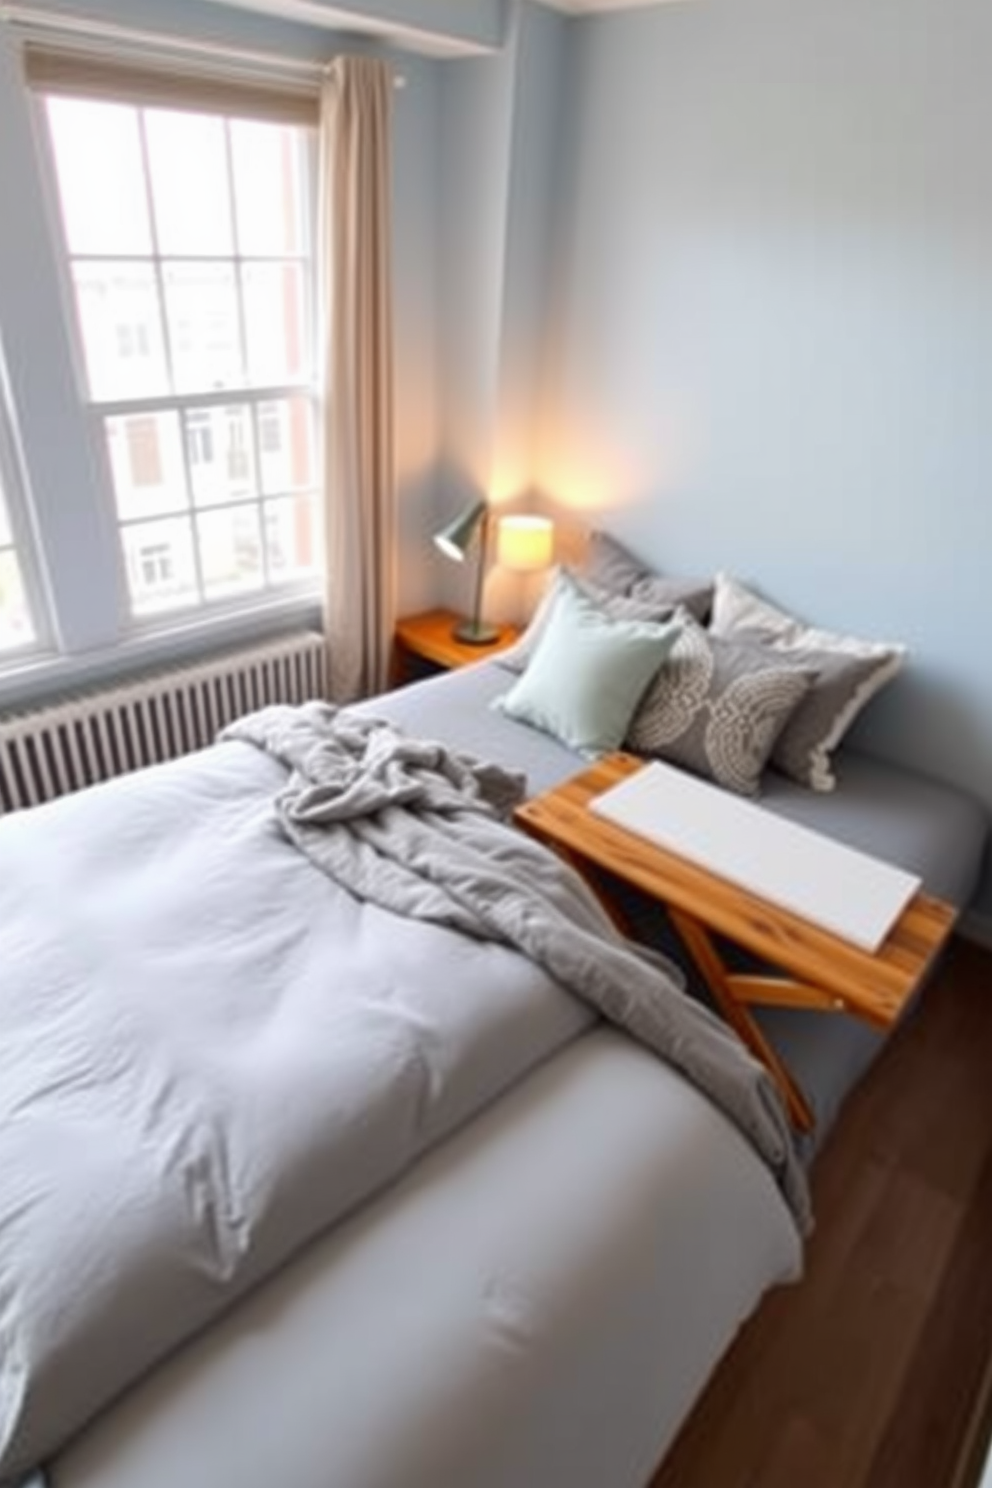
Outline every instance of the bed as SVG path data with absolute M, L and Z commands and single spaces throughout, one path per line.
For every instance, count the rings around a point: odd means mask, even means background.
M 769 1288 L 801 1276 L 803 1236 L 778 1183 L 747 1137 L 693 1084 L 511 950 L 439 927 L 414 925 L 339 890 L 278 833 L 271 807 L 286 770 L 249 744 L 229 743 L 0 822 L 0 934 L 7 967 L 33 970 L 0 986 L 8 1070 L 18 1070 L 16 1041 L 46 1038 L 26 1002 L 43 986 L 71 1058 L 20 1097 L 14 1081 L 0 1088 L 0 1305 L 10 1278 L 3 1259 L 48 1170 L 25 1174 L 20 1136 L 38 1115 L 52 1126 L 32 1152 L 72 1139 L 66 1181 L 73 1282 L 87 1328 L 46 1302 L 45 1276 L 66 1262 L 66 1236 L 41 1236 L 33 1270 L 41 1333 L 71 1342 L 48 1350 L 44 1385 L 1 1459 L 0 1482 L 40 1465 L 51 1488 L 273 1488 L 418 1488 L 453 1482 L 479 1488 L 642 1488 L 737 1329 Z M 852 754 L 841 791 L 828 799 L 776 785 L 768 803 L 918 870 L 933 891 L 964 904 L 978 875 L 985 821 L 966 796 Z M 496 662 L 396 691 L 364 707 L 404 731 L 524 771 L 534 792 L 582 766 L 573 751 L 491 709 L 508 678 Z M 846 1018 L 833 1021 L 826 1055 L 822 1020 L 785 1018 L 778 1030 L 826 1128 L 878 1043 Z M 183 1273 L 119 1269 L 102 1243 L 119 1225 L 186 1249 Z M 74 987 L 87 977 L 114 983 L 116 1011 L 91 1047 L 74 1019 Z M 237 1191 L 231 1172 L 260 1195 L 264 1245 L 237 1252 L 238 1215 L 217 1213 L 218 1191 Z M 188 1144 L 160 1150 L 155 1113 L 167 1098 L 189 1110 Z M 177 1062 L 132 1079 L 131 1056 L 149 1040 L 167 1040 Z M 328 967 L 373 1016 L 359 1024 L 326 1002 Z M 16 1418 L 23 1389 L 7 1332 L 0 1417 Z M 165 1188 L 184 1185 L 181 1233 L 143 1167 L 150 1144 Z M 297 1110 L 315 1089 L 333 1092 L 334 1132 Z M 224 1128 L 225 1096 L 237 1081 L 252 1092 L 234 1139 Z M 288 1131 L 298 1182 L 286 1192 L 274 1130 Z M 123 1338 L 102 1323 L 110 1310 L 129 1319 Z M 114 1204 L 94 1185 L 109 1164 Z

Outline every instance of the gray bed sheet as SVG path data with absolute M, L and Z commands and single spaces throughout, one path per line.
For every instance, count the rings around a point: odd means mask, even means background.
M 852 749 L 844 749 L 836 756 L 838 785 L 832 793 L 815 793 L 770 770 L 763 779 L 761 801 L 768 809 L 918 874 L 929 892 L 964 910 L 978 886 L 988 834 L 988 820 L 981 802 L 964 791 Z M 553 738 L 492 708 L 493 699 L 508 689 L 514 677 L 492 660 L 416 683 L 363 705 L 410 731 L 526 772 L 530 795 L 550 788 L 588 763 Z M 800 1083 L 811 1104 L 816 1122 L 814 1133 L 803 1145 L 808 1159 L 820 1148 L 846 1097 L 880 1052 L 888 1037 L 849 1015 L 823 1015 L 788 1009 L 763 1009 L 756 1016 Z M 628 906 L 641 932 L 686 966 L 685 954 L 651 907 L 634 903 Z M 691 967 L 685 966 L 694 993 L 707 1001 L 707 993 Z

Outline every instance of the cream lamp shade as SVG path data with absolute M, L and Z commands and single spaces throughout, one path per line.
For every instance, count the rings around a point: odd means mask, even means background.
M 554 552 L 554 524 L 549 518 L 530 515 L 509 515 L 499 519 L 497 526 L 497 563 L 516 572 L 535 572 L 545 569 L 552 564 Z

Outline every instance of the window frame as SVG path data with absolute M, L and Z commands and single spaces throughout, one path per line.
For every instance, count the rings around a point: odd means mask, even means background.
M 0 158 L 19 206 L 0 234 L 0 359 L 6 353 L 12 457 L 7 470 L 8 501 L 22 575 L 32 605 L 37 644 L 0 657 L 0 711 L 37 705 L 62 690 L 111 684 L 147 668 L 180 664 L 225 646 L 245 646 L 289 628 L 322 628 L 322 587 L 307 580 L 298 590 L 288 585 L 250 596 L 252 603 L 171 612 L 143 628 L 127 621 L 124 558 L 118 538 L 110 482 L 99 467 L 105 440 L 93 441 L 79 389 L 85 387 L 70 324 L 75 298 L 58 248 L 61 214 L 40 99 L 31 77 L 30 53 L 68 52 L 77 63 L 117 74 L 138 68 L 215 94 L 218 89 L 263 103 L 245 114 L 302 123 L 317 131 L 326 55 L 316 47 L 308 58 L 220 43 L 204 48 L 175 33 L 75 23 L 69 16 L 13 15 L 0 40 Z M 322 420 L 317 419 L 317 488 L 321 483 L 320 446 Z
M 174 102 L 163 96 L 146 97 L 123 82 L 119 92 L 76 89 L 67 81 L 53 91 L 37 85 L 30 88 L 42 172 L 78 403 L 97 480 L 104 527 L 115 534 L 113 560 L 118 584 L 118 643 L 136 640 L 173 628 L 208 630 L 213 622 L 262 616 L 276 608 L 318 603 L 323 585 L 319 570 L 311 577 L 277 578 L 279 564 L 270 565 L 263 539 L 260 582 L 235 594 L 206 596 L 195 520 L 203 512 L 253 506 L 264 540 L 266 511 L 270 502 L 298 494 L 311 496 L 315 520 L 320 524 L 320 408 L 319 337 L 312 329 L 309 379 L 260 385 L 245 382 L 210 392 L 173 392 L 127 399 L 93 396 L 90 391 L 84 336 L 73 278 L 73 259 L 92 257 L 71 253 L 62 214 L 54 140 L 47 118 L 47 98 L 61 96 L 146 108 L 171 108 L 194 113 L 212 112 L 223 119 L 292 123 L 304 129 L 305 185 L 302 204 L 301 236 L 308 250 L 296 254 L 272 255 L 273 260 L 299 263 L 303 269 L 305 318 L 316 327 L 317 263 L 318 146 L 315 110 L 312 119 L 268 117 L 268 93 L 258 113 L 201 108 L 183 100 L 186 78 L 176 79 Z M 179 422 L 187 504 L 172 515 L 189 522 L 195 550 L 195 576 L 200 598 L 191 604 L 141 610 L 130 583 L 123 531 L 143 519 L 123 517 L 118 510 L 105 422 L 110 418 L 173 413 Z M 252 424 L 251 447 L 256 479 L 255 494 L 213 505 L 196 502 L 193 485 L 193 466 L 185 433 L 186 413 L 235 405 L 248 409 Z M 260 404 L 299 397 L 312 404 L 314 484 L 302 492 L 263 493 L 259 488 L 261 468 L 256 409 Z M 167 261 L 153 236 L 152 255 L 159 314 L 164 313 L 160 266 Z M 242 262 L 261 258 L 233 252 L 230 258 L 216 257 L 208 262 L 235 265 L 239 276 Z M 217 429 L 213 429 L 214 461 L 226 462 L 226 446 L 218 447 Z M 102 59 L 100 77 L 115 76 L 115 63 Z M 292 95 L 290 114 L 299 114 L 299 99 Z M 160 80 L 168 77 L 156 66 L 150 75 Z M 150 191 L 147 158 L 144 164 L 146 191 Z M 218 84 L 221 102 L 228 98 L 227 88 Z M 125 79 L 133 74 L 129 63 L 120 72 Z M 243 97 L 242 89 L 234 90 L 235 101 Z M 239 321 L 245 311 L 239 297 Z M 315 540 L 319 565 L 320 538 Z M 87 57 L 84 72 L 93 65 Z
M 53 653 L 56 648 L 52 612 L 35 535 L 30 518 L 30 504 L 27 498 L 27 474 L 18 439 L 13 404 L 2 346 L 0 344 L 0 496 L 7 516 L 11 542 L 0 545 L 0 551 L 14 551 L 33 633 L 32 638 L 21 645 L 0 649 L 0 676 Z
M 87 96 L 205 112 L 220 100 L 229 116 L 304 125 L 309 135 L 308 233 L 304 244 L 316 279 L 316 173 L 322 59 L 298 60 L 270 53 L 191 48 L 168 35 L 120 30 L 113 35 L 46 19 L 44 24 L 17 17 L 0 47 L 0 128 L 20 207 L 0 238 L 0 332 L 8 357 L 11 454 L 4 465 L 12 532 L 35 632 L 33 645 L 0 653 L 0 709 L 31 705 L 61 688 L 97 685 L 141 668 L 179 662 L 220 646 L 245 644 L 291 626 L 319 628 L 322 622 L 321 367 L 319 339 L 315 340 L 308 382 L 290 390 L 314 398 L 317 409 L 307 491 L 313 492 L 313 572 L 284 579 L 277 563 L 271 585 L 141 616 L 132 615 L 125 554 L 118 524 L 108 438 L 91 416 L 82 350 L 75 324 L 76 305 L 45 103 L 33 72 L 37 58 L 54 58 L 60 79 L 80 68 L 98 78 Z M 278 496 L 273 483 L 265 494 L 255 487 L 258 531 L 263 532 L 267 502 Z M 153 85 L 154 97 L 136 97 L 118 83 L 134 76 Z M 228 389 L 225 401 L 243 400 L 249 389 Z M 174 94 L 180 88 L 197 101 L 182 103 Z M 79 87 L 45 88 L 80 96 Z

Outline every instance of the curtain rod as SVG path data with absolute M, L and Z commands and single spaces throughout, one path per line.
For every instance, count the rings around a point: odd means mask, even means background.
M 241 69 L 264 72 L 270 75 L 294 76 L 302 84 L 310 82 L 316 87 L 329 70 L 330 64 L 231 46 L 224 43 L 133 28 L 113 22 L 53 13 L 9 0 L 0 0 L 0 19 L 11 22 L 40 38 L 46 33 L 56 33 L 81 43 L 81 49 L 100 50 L 101 43 L 120 48 L 152 48 L 186 57 L 196 56 L 213 63 L 223 62 L 226 70 L 233 73 Z M 407 85 L 405 75 L 393 72 L 394 87 L 401 89 Z

